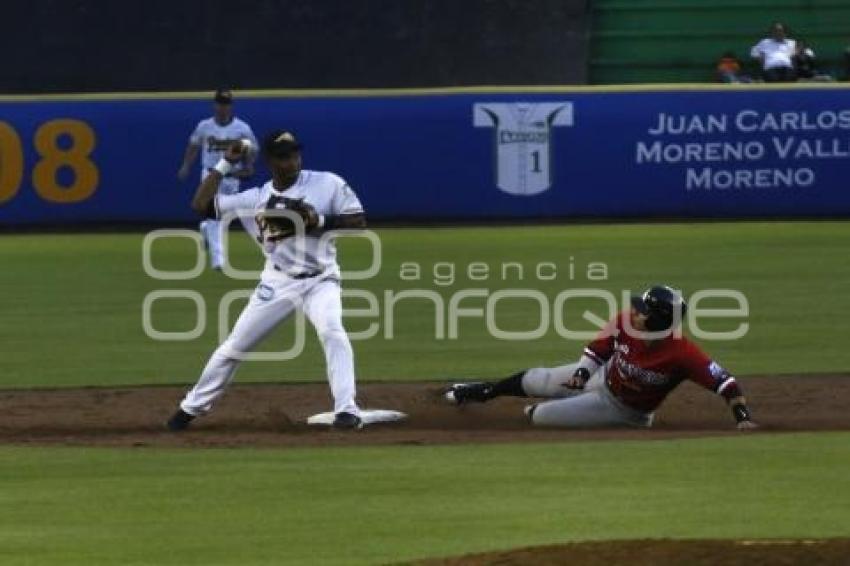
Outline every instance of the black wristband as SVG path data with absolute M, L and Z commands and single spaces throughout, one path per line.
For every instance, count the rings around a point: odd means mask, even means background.
M 747 406 L 739 403 L 732 406 L 732 412 L 734 417 L 738 423 L 751 420 L 751 415 L 749 410 Z
M 579 377 L 585 382 L 589 381 L 590 377 L 590 373 L 588 369 L 583 367 L 580 367 L 574 372 L 573 377 Z
M 336 228 L 338 224 L 338 215 L 325 215 L 325 220 L 322 229 L 326 231 L 332 230 Z

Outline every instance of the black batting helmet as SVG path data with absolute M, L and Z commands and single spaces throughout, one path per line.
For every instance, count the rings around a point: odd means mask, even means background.
M 638 312 L 647 315 L 646 328 L 653 333 L 670 329 L 674 323 L 680 323 L 687 311 L 687 305 L 681 295 L 669 286 L 663 285 L 656 285 L 651 287 L 640 296 L 632 297 L 631 304 Z

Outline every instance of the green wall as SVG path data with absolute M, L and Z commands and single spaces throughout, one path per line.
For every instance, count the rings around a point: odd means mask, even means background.
M 751 46 L 766 35 L 768 26 L 774 21 L 782 21 L 789 27 L 792 37 L 805 39 L 816 52 L 820 68 L 843 78 L 843 51 L 850 43 L 850 0 L 671 0 L 663 1 L 613 0 L 593 0 L 592 5 L 592 28 L 589 82 L 595 84 L 671 82 L 713 82 L 715 61 L 727 50 L 733 50 L 745 65 L 745 69 L 755 72 L 756 65 L 750 63 L 749 52 Z

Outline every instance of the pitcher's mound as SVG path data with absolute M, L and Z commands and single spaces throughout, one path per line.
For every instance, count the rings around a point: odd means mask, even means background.
M 416 566 L 482 566 L 487 565 L 514 566 L 602 566 L 621 565 L 638 566 L 677 565 L 702 566 L 845 566 L 850 555 L 850 539 L 798 540 L 785 540 L 765 539 L 761 540 L 633 540 L 585 542 L 526 548 L 493 553 L 475 554 L 452 558 L 424 560 L 412 563 Z

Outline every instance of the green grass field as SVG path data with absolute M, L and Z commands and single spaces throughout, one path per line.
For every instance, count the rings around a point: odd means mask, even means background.
M 147 450 L 0 448 L 0 560 L 4 565 L 45 564 L 203 565 L 306 564 L 370 564 L 571 540 L 642 538 L 810 538 L 850 536 L 850 477 L 847 473 L 849 434 L 829 433 L 678 441 L 569 443 L 560 445 L 509 445 L 336 449 L 151 451 Z
M 706 348 L 738 374 L 840 371 L 850 369 L 850 351 L 834 347 L 822 338 L 846 331 L 846 324 L 838 314 L 850 309 L 850 297 L 844 290 L 850 275 L 850 263 L 843 260 L 850 237 L 850 224 L 838 222 L 775 223 L 561 226 L 442 229 L 384 229 L 377 231 L 382 243 L 382 269 L 377 277 L 345 285 L 375 293 L 384 308 L 383 292 L 419 289 L 439 293 L 448 304 L 451 295 L 463 289 L 538 289 L 552 302 L 561 290 L 590 287 L 606 289 L 618 296 L 624 290 L 637 291 L 654 282 L 670 282 L 689 294 L 704 288 L 740 289 L 750 301 L 749 333 L 739 341 L 705 343 Z M 192 383 L 216 343 L 219 299 L 231 289 L 253 289 L 256 281 L 237 281 L 209 271 L 193 281 L 156 281 L 146 276 L 142 267 L 142 234 L 24 235 L 0 237 L 4 323 L 0 329 L 3 359 L 0 387 Z M 381 339 L 387 327 L 383 320 L 348 319 L 350 332 L 378 324 L 380 337 L 354 342 L 361 381 L 423 379 L 458 376 L 500 375 L 513 368 L 554 363 L 577 356 L 584 342 L 561 339 L 552 326 L 544 338 L 528 341 L 505 341 L 490 337 L 481 318 L 461 318 L 457 339 L 435 339 L 435 307 L 423 299 L 401 300 L 394 308 L 394 340 Z M 202 338 L 187 342 L 157 342 L 147 337 L 142 328 L 142 304 L 146 293 L 158 289 L 196 289 L 205 298 L 208 324 Z M 316 380 L 324 378 L 323 359 L 311 330 L 304 355 L 285 364 L 247 363 L 238 378 L 247 381 Z M 504 330 L 532 330 L 538 325 L 540 307 L 528 299 L 504 299 L 497 304 L 496 323 Z M 189 330 L 195 325 L 195 306 L 187 300 L 168 299 L 153 305 L 153 323 L 158 330 Z M 195 257 L 190 240 L 173 239 L 158 242 L 153 249 L 154 264 L 160 269 L 190 269 Z M 361 239 L 340 242 L 343 268 L 364 269 L 372 259 L 370 247 Z M 259 266 L 258 250 L 242 233 L 234 232 L 233 262 L 244 270 Z M 568 328 L 589 330 L 591 326 L 580 318 L 581 305 L 604 315 L 605 305 L 596 301 L 569 303 L 563 317 Z M 292 343 L 291 325 L 270 339 L 263 349 L 284 350 Z M 586 270 L 590 261 L 607 264 L 607 280 L 588 282 Z M 491 271 L 484 281 L 471 281 L 466 270 L 470 263 L 486 263 Z M 534 273 L 538 263 L 555 263 L 558 272 L 555 280 L 539 280 Z M 421 266 L 420 280 L 406 281 L 399 276 L 404 263 Z M 454 285 L 435 284 L 434 268 L 442 278 L 448 274 L 446 263 L 455 264 Z M 460 306 L 483 309 L 486 299 L 468 297 Z M 741 321 L 731 320 L 705 325 L 713 329 L 732 329 Z M 522 280 L 514 267 L 502 278 L 502 263 L 522 264 Z M 348 307 L 364 308 L 364 300 L 351 300 Z M 730 307 L 731 303 L 720 301 L 705 306 Z
M 660 538 L 850 537 L 850 432 L 669 440 L 509 445 L 288 449 L 140 449 L 0 447 L 0 564 L 370 564 L 572 540 L 656 537 Z M 735 223 L 414 229 L 380 229 L 383 268 L 374 279 L 345 285 L 377 293 L 415 289 L 434 291 L 446 300 L 461 289 L 537 289 L 550 301 L 562 290 L 597 286 L 618 293 L 663 280 L 690 294 L 702 288 L 740 289 L 750 301 L 749 332 L 741 341 L 702 343 L 723 364 L 738 374 L 837 372 L 850 371 L 850 352 L 839 343 L 848 330 L 842 314 L 850 308 L 850 264 L 845 260 L 850 224 L 839 222 L 763 223 Z M 0 327 L 0 389 L 192 383 L 215 345 L 218 301 L 229 290 L 254 288 L 253 281 L 235 281 L 208 271 L 194 281 L 154 281 L 142 272 L 142 234 L 0 236 L 2 316 Z M 462 319 L 458 339 L 436 339 L 434 306 L 422 300 L 400 302 L 395 311 L 395 339 L 382 338 L 387 322 L 379 317 L 379 337 L 353 342 L 361 381 L 416 380 L 504 374 L 515 368 L 557 363 L 577 357 L 583 342 L 563 340 L 553 329 L 535 341 L 504 341 L 488 336 L 481 319 Z M 158 343 L 146 336 L 141 325 L 143 296 L 156 289 L 194 289 L 204 297 L 210 326 L 198 340 Z M 303 356 L 287 363 L 247 363 L 236 378 L 241 381 L 324 381 L 324 362 L 312 333 Z M 185 330 L 194 326 L 194 306 L 186 301 L 165 301 L 153 308 L 154 323 L 159 330 Z M 496 315 L 502 329 L 527 330 L 537 325 L 537 305 L 526 300 L 504 299 Z M 188 239 L 156 244 L 153 259 L 159 269 L 189 269 L 195 259 Z M 343 267 L 356 270 L 370 263 L 369 247 L 360 239 L 340 242 Z M 259 255 L 247 238 L 236 232 L 233 259 L 241 269 L 255 269 Z M 583 307 L 602 314 L 599 302 L 578 302 L 563 314 L 570 328 L 590 329 L 580 316 Z M 446 287 L 435 282 L 434 266 L 442 262 L 455 264 L 455 281 Z M 293 336 L 288 325 L 263 345 L 269 350 L 288 346 Z M 491 273 L 484 281 L 471 280 L 465 270 L 472 261 L 488 264 Z M 587 281 L 588 262 L 605 262 L 608 272 L 605 281 Z M 533 272 L 541 261 L 557 264 L 555 280 L 539 280 Z M 399 277 L 402 263 L 420 265 L 421 278 L 409 282 Z M 500 274 L 503 261 L 522 264 L 524 277 Z M 363 330 L 376 320 L 348 319 L 349 331 Z M 710 329 L 730 329 L 741 321 L 712 321 Z M 483 299 L 466 299 L 464 308 L 482 308 Z

